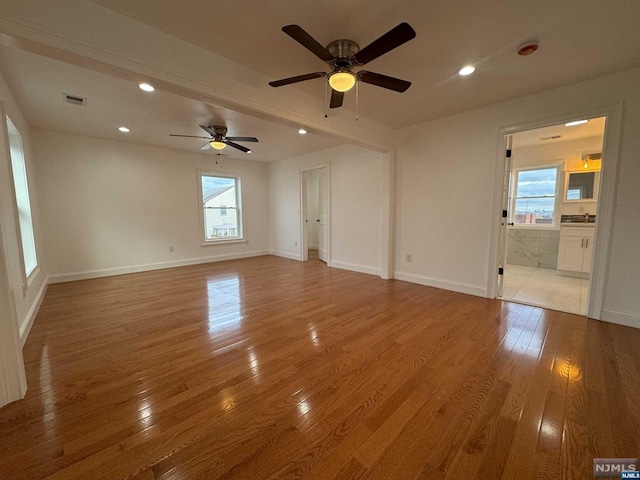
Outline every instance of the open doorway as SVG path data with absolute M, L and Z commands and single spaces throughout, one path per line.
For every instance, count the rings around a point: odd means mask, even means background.
M 301 260 L 306 261 L 313 258 L 330 265 L 329 238 L 330 225 L 329 218 L 329 169 L 328 164 L 301 170 Z
M 503 232 L 499 255 L 501 265 L 498 276 L 497 297 L 506 300 L 584 315 L 588 312 L 591 277 L 598 219 L 597 215 L 601 182 L 601 172 L 605 160 L 603 154 L 606 117 L 582 119 L 515 133 L 506 136 L 508 157 L 505 168 Z

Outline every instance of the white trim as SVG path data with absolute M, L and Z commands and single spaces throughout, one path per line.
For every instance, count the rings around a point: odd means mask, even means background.
M 267 255 L 269 252 L 265 250 L 257 251 L 232 254 L 227 254 L 174 261 L 170 261 L 111 268 L 63 274 L 55 274 L 49 275 L 49 283 L 51 284 L 112 276 L 170 268 L 209 263 Z
M 301 261 L 301 257 L 300 254 L 285 252 L 284 251 L 270 250 L 268 253 L 271 255 L 289 259 Z
M 495 298 L 498 263 L 498 254 L 502 204 L 502 184 L 504 177 L 504 155 L 503 146 L 505 136 L 519 132 L 567 122 L 579 118 L 593 118 L 605 116 L 606 120 L 603 149 L 603 159 L 601 171 L 601 181 L 596 218 L 593 261 L 591 273 L 588 318 L 600 319 L 602 314 L 602 303 L 606 281 L 615 194 L 615 187 L 618 165 L 620 161 L 619 154 L 621 124 L 623 105 L 623 101 L 616 103 L 574 112 L 561 114 L 551 117 L 498 128 L 493 210 L 491 214 L 492 229 L 489 245 L 489 267 L 486 280 L 486 290 L 488 298 Z
M 308 247 L 308 249 L 314 250 L 318 250 L 319 249 L 319 245 L 309 244 Z
M 508 207 L 509 213 L 509 221 L 514 223 L 513 227 L 526 229 L 533 228 L 544 230 L 555 229 L 559 229 L 560 225 L 560 207 L 562 203 L 559 199 L 562 195 L 562 184 L 560 179 L 565 163 L 565 159 L 559 159 L 539 164 L 538 166 L 512 167 L 513 180 L 514 186 L 510 205 Z M 556 181 L 554 199 L 554 208 L 552 224 L 515 224 L 516 205 L 518 198 L 522 199 L 535 198 L 551 198 L 540 196 L 528 196 L 518 197 L 519 175 L 522 171 L 550 170 L 556 168 Z
M 487 297 L 487 291 L 485 287 L 481 285 L 466 284 L 461 282 L 456 282 L 413 274 L 395 271 L 394 278 L 400 280 L 423 285 L 457 292 L 476 296 Z
M 38 292 L 31 307 L 22 322 L 19 329 L 20 345 L 23 349 L 31 329 L 36 318 L 46 293 L 49 283 L 49 277 L 47 276 L 44 280 L 39 291 Z
M 382 269 L 363 265 L 353 264 L 345 262 L 339 262 L 334 260 L 331 264 L 331 267 L 340 269 L 347 270 L 370 275 L 380 276 Z
M 628 312 L 614 310 L 603 308 L 602 311 L 602 320 L 608 322 L 627 326 L 636 328 L 640 328 L 640 315 Z

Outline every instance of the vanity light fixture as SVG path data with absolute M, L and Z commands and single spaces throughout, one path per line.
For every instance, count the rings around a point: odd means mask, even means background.
M 589 167 L 589 161 L 591 158 L 591 157 L 589 154 L 588 157 L 587 155 L 583 161 L 583 167 L 584 169 L 588 169 Z
M 577 121 L 573 121 L 566 123 L 565 122 L 565 127 L 570 127 L 588 123 L 590 121 L 588 120 L 575 120 Z
M 139 86 L 140 89 L 146 92 L 152 92 L 156 89 L 153 86 L 147 83 L 140 83 Z
M 460 69 L 458 73 L 462 76 L 467 76 L 475 72 L 475 67 L 471 66 L 472 65 L 467 65 Z

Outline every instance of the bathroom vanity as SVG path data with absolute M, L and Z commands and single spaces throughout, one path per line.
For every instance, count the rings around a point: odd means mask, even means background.
M 575 223 L 561 224 L 558 257 L 557 270 L 575 274 L 589 274 L 591 269 L 594 241 L 595 222 L 589 223 L 579 223 Z

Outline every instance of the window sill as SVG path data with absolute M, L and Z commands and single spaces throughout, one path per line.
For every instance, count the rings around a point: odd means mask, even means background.
M 225 244 L 244 243 L 248 243 L 247 239 L 241 238 L 243 239 L 216 240 L 214 241 L 206 241 L 201 244 L 201 246 L 208 246 Z

